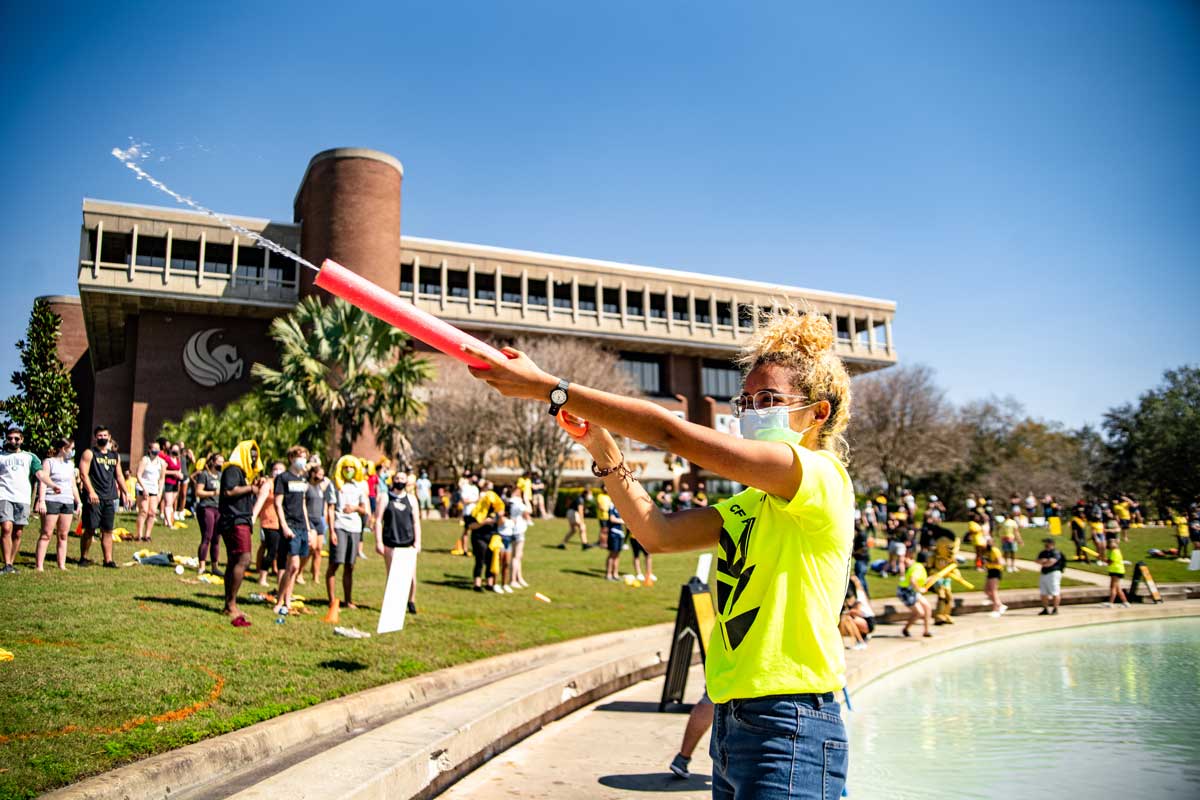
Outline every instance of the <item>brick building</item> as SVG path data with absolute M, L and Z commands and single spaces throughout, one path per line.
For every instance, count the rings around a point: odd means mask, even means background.
M 346 147 L 319 153 L 310 161 L 295 196 L 292 222 L 243 217 L 232 219 L 315 262 L 330 257 L 419 306 L 486 339 L 524 334 L 586 337 L 614 349 L 647 396 L 701 425 L 728 425 L 725 401 L 737 389 L 738 373 L 729 360 L 754 329 L 757 309 L 795 302 L 825 313 L 836 323 L 838 351 L 855 374 L 896 363 L 891 324 L 896 305 L 889 301 L 681 271 L 400 235 L 402 165 L 389 154 Z M 85 199 L 76 296 L 47 298 L 64 321 L 60 350 L 81 398 L 80 442 L 97 421 L 110 426 L 124 453 L 140 453 L 165 421 L 204 404 L 222 406 L 250 390 L 250 367 L 255 361 L 273 362 L 274 349 L 265 332 L 272 318 L 288 312 L 302 295 L 314 292 L 311 273 L 239 236 L 210 217 L 184 210 Z M 666 476 L 662 455 L 641 450 L 636 458 L 648 480 Z M 583 471 L 583 459 L 568 472 Z

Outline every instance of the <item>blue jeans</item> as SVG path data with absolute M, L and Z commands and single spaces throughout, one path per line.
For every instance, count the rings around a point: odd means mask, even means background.
M 805 800 L 835 800 L 841 797 L 845 785 L 849 750 L 846 732 L 832 693 L 820 695 L 801 694 L 734 700 L 716 705 L 710 747 L 713 764 L 713 800 L 801 798 Z
M 869 588 L 867 582 L 867 576 L 869 569 L 869 563 L 867 559 L 862 559 L 856 558 L 854 561 L 854 571 L 855 575 L 863 585 L 864 592 L 869 596 Z

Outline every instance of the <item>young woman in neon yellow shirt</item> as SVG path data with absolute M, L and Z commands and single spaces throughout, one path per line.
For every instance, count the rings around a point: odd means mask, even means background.
M 504 362 L 470 350 L 492 368 L 471 372 L 506 396 L 550 403 L 590 422 L 589 432 L 580 440 L 594 458 L 593 468 L 627 524 L 651 553 L 717 548 L 716 622 L 706 662 L 707 689 L 716 706 L 712 739 L 713 797 L 839 797 L 844 785 L 849 749 L 834 693 L 844 686 L 844 655 L 837 624 L 849 574 L 853 534 L 853 488 L 845 468 L 846 446 L 842 435 L 850 416 L 850 381 L 842 361 L 833 353 L 834 332 L 827 318 L 814 313 L 783 312 L 765 317 L 739 359 L 745 371 L 742 392 L 730 402 L 741 421 L 741 438 L 680 419 L 654 403 L 569 383 L 562 397 L 564 377 L 548 375 L 523 354 L 508 348 Z M 751 487 L 714 506 L 664 514 L 626 468 L 621 451 L 609 430 L 678 455 L 718 475 Z

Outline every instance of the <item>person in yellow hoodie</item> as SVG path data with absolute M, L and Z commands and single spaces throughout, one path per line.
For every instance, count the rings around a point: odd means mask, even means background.
M 255 440 L 242 440 L 226 462 L 221 474 L 219 489 L 217 527 L 224 541 L 227 553 L 227 567 L 224 579 L 225 591 L 225 602 L 223 613 L 229 616 L 234 627 L 249 627 L 250 623 L 238 608 L 237 597 L 253 548 L 252 528 L 254 520 L 255 493 L 253 482 L 262 469 L 258 445 Z
M 475 591 L 483 591 L 483 578 L 486 573 L 487 588 L 498 593 L 503 593 L 503 589 L 496 583 L 496 576 L 490 568 L 492 557 L 491 542 L 492 536 L 497 534 L 498 526 L 505 511 L 505 503 L 493 490 L 493 485 L 489 480 L 480 481 L 480 494 L 468 518 L 467 528 L 470 532 L 471 553 L 474 557 L 473 586 Z
M 360 459 L 350 455 L 344 455 L 336 463 L 333 474 L 333 479 L 336 495 L 333 526 L 330 533 L 329 548 L 330 556 L 325 578 L 327 597 L 331 606 L 336 598 L 335 580 L 339 567 L 344 567 L 342 578 L 343 596 L 343 607 L 350 610 L 357 608 L 352 599 L 353 575 L 364 532 L 364 520 L 369 514 L 368 498 L 363 480 L 365 476 Z

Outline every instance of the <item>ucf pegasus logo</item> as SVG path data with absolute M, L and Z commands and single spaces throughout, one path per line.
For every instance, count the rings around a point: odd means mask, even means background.
M 738 602 L 751 580 L 755 571 L 755 564 L 748 564 L 749 548 L 757 518 L 753 516 L 748 517 L 740 505 L 735 504 L 729 509 L 738 519 L 732 520 L 722 528 L 719 543 L 720 553 L 717 566 L 718 575 L 717 590 L 718 617 L 726 640 L 732 650 L 736 650 L 751 628 L 759 611 L 757 607 L 734 613 L 738 608 Z M 727 527 L 741 525 L 741 534 L 736 542 Z
M 209 350 L 209 340 L 215 335 L 221 333 L 222 329 L 208 329 L 195 332 L 189 339 L 183 351 L 183 365 L 189 377 L 201 386 L 213 387 L 241 377 L 243 369 L 243 360 L 239 358 L 237 348 L 230 344 L 221 344 Z

